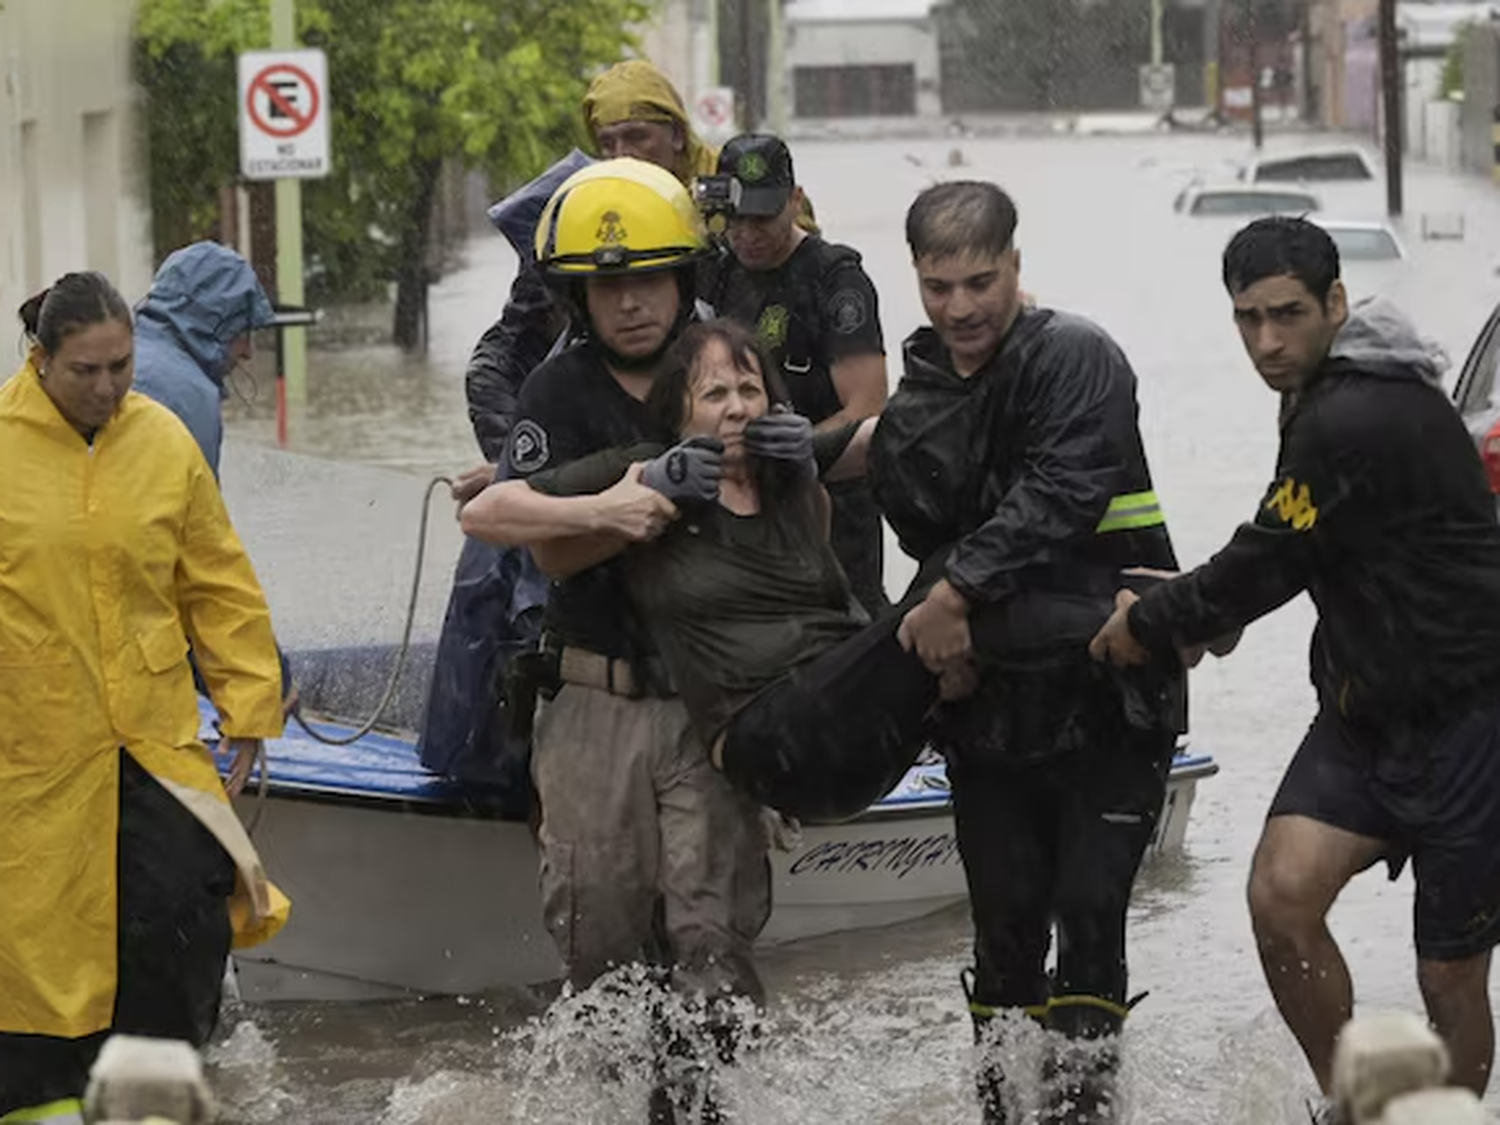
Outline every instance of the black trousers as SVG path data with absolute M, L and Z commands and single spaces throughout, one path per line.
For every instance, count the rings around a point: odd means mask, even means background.
M 217 1025 L 224 969 L 232 942 L 227 900 L 234 890 L 234 865 L 217 840 L 140 765 L 122 749 L 118 860 L 118 976 L 112 1028 L 78 1039 L 0 1032 L 0 1116 L 16 1109 L 83 1095 L 90 1067 L 110 1033 L 181 1039 L 201 1048 Z
M 1051 996 L 1091 996 L 1121 1004 L 1127 999 L 1126 914 L 1135 877 L 1159 818 L 1176 737 L 1172 731 L 1139 731 L 1104 715 L 1094 737 L 1053 757 L 1023 762 L 986 750 L 945 747 L 954 798 L 957 840 L 967 877 L 975 931 L 975 1000 L 994 1008 L 1044 1005 Z M 1055 977 L 1049 982 L 1045 967 L 1054 926 L 1058 941 Z

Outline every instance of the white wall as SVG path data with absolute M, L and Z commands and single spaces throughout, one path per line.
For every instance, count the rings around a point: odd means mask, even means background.
M 941 113 L 939 48 L 935 29 L 930 19 L 893 21 L 793 21 L 788 24 L 787 66 L 789 73 L 800 67 L 857 66 L 911 64 L 915 67 L 918 116 L 936 116 Z
M 14 313 L 21 301 L 63 273 L 82 268 L 105 272 L 132 302 L 144 292 L 152 274 L 149 208 L 130 66 L 130 45 L 135 4 L 129 0 L 4 0 L 0 12 L 0 380 L 9 375 L 20 357 L 20 329 Z

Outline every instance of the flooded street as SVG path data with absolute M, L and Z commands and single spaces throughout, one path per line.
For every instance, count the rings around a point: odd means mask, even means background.
M 1276 402 L 1244 358 L 1219 278 L 1219 253 L 1235 222 L 1179 217 L 1171 201 L 1196 168 L 1215 181 L 1250 150 L 1244 137 L 1140 136 L 794 144 L 798 172 L 831 239 L 859 248 L 879 291 L 894 384 L 901 340 L 922 318 L 900 227 L 907 203 L 928 182 L 961 175 L 996 179 L 1019 204 L 1023 285 L 1044 303 L 1096 318 L 1121 342 L 1138 372 L 1146 448 L 1182 563 L 1202 562 L 1254 508 L 1274 467 Z M 1302 1125 L 1311 1077 L 1273 1008 L 1253 948 L 1242 886 L 1267 802 L 1314 708 L 1305 665 L 1312 610 L 1304 597 L 1252 629 L 1234 656 L 1193 674 L 1192 744 L 1216 757 L 1223 772 L 1200 785 L 1184 853 L 1149 864 L 1139 885 L 1132 921 L 1132 991 L 1150 990 L 1126 1029 L 1126 1083 L 1133 1122 L 1165 1125 Z M 234 405 L 223 475 L 231 506 L 264 580 L 286 646 L 396 641 L 408 596 L 419 506 L 427 479 L 478 460 L 464 405 L 463 374 L 472 343 L 499 313 L 515 263 L 497 234 L 471 243 L 468 265 L 433 291 L 431 353 L 417 362 L 382 347 L 311 353 L 308 408 L 293 419 L 291 449 L 319 460 L 275 456 L 271 388 Z M 511 994 L 386 1003 L 244 1006 L 228 1010 L 211 1061 L 229 1121 L 246 1122 L 633 1124 L 644 1121 L 639 1087 L 598 1085 L 579 1072 L 605 1032 L 579 1032 L 543 995 Z M 968 917 L 961 909 L 888 930 L 849 934 L 767 951 L 764 966 L 772 1001 L 765 1047 L 731 1082 L 732 1119 L 744 1125 L 911 1125 L 979 1120 L 971 1092 L 970 1025 L 957 973 L 967 963 Z M 1406 176 L 1405 263 L 1353 264 L 1345 272 L 1353 299 L 1379 292 L 1394 298 L 1453 356 L 1449 382 L 1500 292 L 1492 247 L 1500 246 L 1500 192 L 1483 179 L 1451 177 L 1417 165 Z M 1356 879 L 1333 913 L 1362 1005 L 1419 1008 L 1410 935 L 1410 876 L 1392 885 L 1373 872 Z M 436 503 L 416 636 L 436 636 L 459 537 L 446 499 Z M 1325 214 L 1341 218 L 1379 218 L 1384 185 L 1377 181 L 1327 190 Z M 1462 215 L 1463 240 L 1423 240 L 1422 219 L 1450 226 Z M 890 545 L 887 584 L 898 590 L 913 569 Z M 1273 135 L 1269 148 L 1306 143 Z

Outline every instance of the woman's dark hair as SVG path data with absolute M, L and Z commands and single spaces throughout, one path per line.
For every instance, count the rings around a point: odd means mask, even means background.
M 49 355 L 54 354 L 66 338 L 92 325 L 116 319 L 129 326 L 132 322 L 130 307 L 109 280 L 101 273 L 90 271 L 67 273 L 51 286 L 24 302 L 18 311 L 26 335 Z
M 737 320 L 722 318 L 689 325 L 665 355 L 663 366 L 653 381 L 646 404 L 660 424 L 665 441 L 676 442 L 689 415 L 689 400 L 696 368 L 709 345 L 717 340 L 725 346 L 737 371 L 748 373 L 758 371 L 765 386 L 769 407 L 792 405 L 781 376 L 754 331 Z M 788 499 L 809 497 L 805 478 L 797 465 L 758 459 L 753 473 L 769 510 L 777 514 L 802 513 L 808 504 L 787 504 Z
M 779 374 L 761 342 L 752 330 L 740 322 L 732 319 L 715 319 L 693 324 L 686 328 L 665 354 L 662 367 L 653 380 L 646 404 L 661 425 L 665 434 L 675 441 L 688 417 L 688 403 L 697 364 L 709 345 L 716 340 L 725 346 L 736 369 L 743 373 L 757 372 L 762 375 L 770 405 L 790 405 L 790 400 Z
M 1302 217 L 1271 216 L 1250 222 L 1231 239 L 1223 254 L 1223 283 L 1231 296 L 1269 277 L 1289 276 L 1302 283 L 1325 309 L 1330 287 L 1340 275 L 1340 260 L 1336 244 L 1325 229 Z

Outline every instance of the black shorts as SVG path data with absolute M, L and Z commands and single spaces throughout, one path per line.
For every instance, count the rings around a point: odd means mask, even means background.
M 1394 880 L 1409 856 L 1416 880 L 1415 947 L 1423 960 L 1463 960 L 1500 944 L 1500 704 L 1468 711 L 1445 728 L 1407 739 L 1398 751 L 1378 730 L 1354 727 L 1329 710 L 1320 711 L 1285 773 L 1268 815 L 1299 815 L 1388 844 L 1384 857 Z

